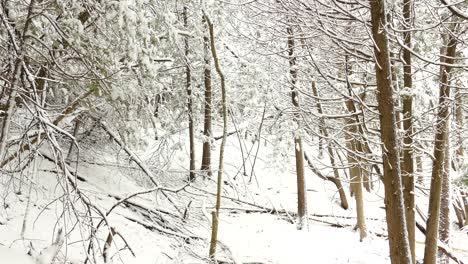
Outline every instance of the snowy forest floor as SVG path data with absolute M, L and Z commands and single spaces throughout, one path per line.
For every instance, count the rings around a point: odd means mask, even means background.
M 308 200 L 309 230 L 296 231 L 295 217 L 287 213 L 296 211 L 296 196 L 295 173 L 292 158 L 285 158 L 280 162 L 273 162 L 275 151 L 271 143 L 264 144 L 262 140 L 255 164 L 255 173 L 250 181 L 256 143 L 245 163 L 247 175 L 243 175 L 242 158 L 238 140 L 234 134 L 228 138 L 224 179 L 224 188 L 219 233 L 218 259 L 237 263 L 273 263 L 277 264 L 302 263 L 389 263 L 382 184 L 376 180 L 374 193 L 365 192 L 365 212 L 369 234 L 363 242 L 359 242 L 359 234 L 353 229 L 356 221 L 354 198 L 347 196 L 351 209 L 343 210 L 339 204 L 339 197 L 333 184 L 324 181 L 306 169 Z M 136 196 L 111 211 L 106 220 L 122 237 L 116 236 L 111 247 L 109 263 L 207 263 L 207 258 L 211 224 L 207 217 L 214 206 L 215 181 L 201 177 L 186 187 L 188 150 L 185 143 L 186 135 L 181 135 L 172 142 L 182 141 L 173 148 L 164 147 L 169 154 L 164 157 L 160 155 L 162 146 L 160 142 L 139 155 L 150 168 L 163 186 L 169 189 L 183 189 L 175 193 L 168 192 L 175 206 L 159 192 Z M 44 158 L 39 158 L 36 165 L 39 169 L 36 176 L 30 168 L 22 172 L 0 177 L 0 247 L 8 247 L 17 252 L 28 252 L 31 243 L 39 250 L 51 244 L 54 232 L 61 226 L 67 231 L 66 244 L 55 263 L 83 263 L 87 253 L 89 225 L 78 219 L 86 211 L 74 193 L 63 192 L 63 184 L 55 172 L 59 170 L 52 162 Z M 129 159 L 127 154 L 111 141 L 90 145 L 80 151 L 80 161 L 77 169 L 79 178 L 78 185 L 83 194 L 103 212 L 108 212 L 117 202 L 117 197 L 122 197 L 154 187 L 143 172 Z M 468 234 L 453 227 L 451 246 L 458 257 L 468 261 Z M 424 235 L 417 231 L 417 257 L 422 259 L 424 247 Z M 110 230 L 104 224 L 96 234 L 102 248 Z M 417 203 L 423 212 L 427 211 L 427 196 L 418 190 Z M 213 167 L 217 168 L 218 149 L 212 151 Z M 244 141 L 244 156 L 252 148 L 252 142 Z M 9 260 L 0 254 L 0 263 L 13 264 L 14 260 Z M 102 257 L 96 255 L 95 263 L 104 263 Z M 269 208 L 284 212 L 280 214 L 268 212 Z M 126 242 L 135 255 L 125 247 Z M 323 174 L 329 173 L 328 169 L 322 169 Z M 26 179 L 32 178 L 32 186 Z M 77 165 L 72 162 L 69 167 Z

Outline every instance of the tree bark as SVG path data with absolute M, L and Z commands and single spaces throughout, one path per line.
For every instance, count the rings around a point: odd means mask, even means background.
M 6 153 L 6 145 L 11 123 L 11 119 L 15 105 L 16 104 L 15 100 L 17 93 L 16 87 L 15 87 L 20 75 L 21 69 L 21 64 L 20 60 L 18 60 L 14 69 L 12 73 L 12 77 L 10 83 L 11 83 L 8 90 L 9 96 L 6 105 L 7 110 L 3 116 L 3 120 L 1 129 L 0 140 L 0 161 L 2 161 Z
M 456 153 L 456 158 L 455 158 L 458 168 L 463 165 L 464 161 L 464 146 L 463 133 L 465 126 L 464 119 L 463 104 L 464 106 L 463 99 L 463 95 L 460 88 L 456 88 L 455 101 L 455 119 L 457 128 L 456 133 L 457 140 Z
M 190 169 L 189 176 L 189 181 L 195 181 L 195 151 L 194 130 L 193 109 L 192 105 L 193 105 L 191 81 L 191 70 L 188 57 L 189 53 L 189 45 L 188 36 L 186 36 L 184 40 L 185 57 L 186 65 L 186 90 L 188 99 L 187 100 L 188 119 L 189 125 L 189 134 L 190 156 L 189 171 Z M 187 7 L 184 5 L 183 12 L 184 28 L 188 29 Z
M 413 142 L 412 109 L 412 96 L 405 94 L 402 99 L 403 103 L 403 127 L 404 133 L 402 153 L 403 158 L 402 167 L 402 175 L 404 190 L 405 213 L 406 217 L 408 234 L 412 258 L 412 262 L 416 264 L 415 247 L 415 218 L 414 183 L 414 161 L 412 147 Z M 412 47 L 411 35 L 412 19 L 412 0 L 403 0 L 403 14 L 404 20 L 403 24 L 404 34 L 403 32 L 405 46 Z M 403 49 L 403 56 L 404 88 L 405 92 L 409 92 L 413 89 L 412 80 L 412 72 L 411 53 L 408 49 Z
M 306 188 L 304 173 L 304 155 L 301 136 L 300 136 L 298 131 L 296 131 L 294 137 L 295 159 L 296 167 L 298 208 L 298 222 L 297 229 L 302 230 L 305 226 L 307 229 L 307 211 Z M 297 59 L 294 53 L 295 46 L 294 33 L 291 27 L 287 27 L 288 39 L 287 43 L 288 51 L 288 57 L 290 70 L 289 71 L 291 83 L 291 97 L 294 110 L 293 118 L 299 129 L 299 113 L 300 109 L 298 93 L 296 86 L 298 72 L 297 69 Z
M 452 67 L 448 65 L 454 64 L 454 58 L 456 54 L 456 49 L 457 41 L 452 34 L 448 34 L 447 48 L 444 56 L 441 56 L 441 60 L 445 63 L 441 67 L 440 93 L 434 147 L 434 159 L 432 167 L 431 183 L 429 201 L 429 208 L 427 224 L 427 232 L 425 244 L 424 264 L 437 264 L 437 245 L 439 226 L 439 221 L 441 194 L 445 155 L 445 144 L 447 139 L 448 125 L 448 120 L 450 109 L 450 87 L 449 78 Z
M 209 256 L 212 261 L 216 263 L 215 257 L 218 233 L 219 213 L 221 206 L 222 177 L 223 171 L 223 166 L 224 150 L 226 142 L 227 134 L 227 117 L 228 113 L 227 108 L 227 103 L 225 82 L 225 78 L 220 66 L 216 50 L 214 39 L 214 32 L 213 25 L 207 16 L 205 14 L 205 19 L 207 23 L 209 31 L 211 52 L 213 58 L 216 71 L 220 78 L 221 82 L 221 96 L 223 120 L 223 136 L 220 148 L 219 157 L 219 162 L 217 180 L 217 190 L 215 210 L 212 214 L 212 235 L 210 243 Z
M 385 203 L 389 241 L 391 264 L 407 264 L 412 263 L 406 223 L 400 166 L 396 125 L 396 118 L 391 77 L 391 68 L 390 63 L 388 38 L 383 27 L 387 24 L 386 17 L 385 0 L 370 0 L 371 12 L 372 33 L 374 41 L 374 52 L 376 60 L 376 65 L 375 65 L 378 95 L 378 106 L 380 114 L 380 124 L 381 138 L 383 143 L 382 147 L 383 169 L 383 178 L 385 190 Z
M 341 207 L 344 209 L 348 209 L 349 207 L 346 194 L 342 184 L 337 166 L 332 143 L 329 139 L 328 129 L 327 129 L 325 120 L 322 116 L 320 119 L 320 124 L 321 128 L 320 130 L 323 135 L 323 138 L 319 139 L 321 141 L 327 139 L 327 150 L 332 168 L 334 173 L 334 182 L 338 189 L 340 197 L 341 203 Z M 312 89 L 313 95 L 317 98 L 316 107 L 319 114 L 323 116 L 323 109 L 321 104 L 318 98 L 319 96 L 315 81 L 312 81 Z
M 362 172 L 361 167 L 360 160 L 356 153 L 362 153 L 362 148 L 359 141 L 355 137 L 358 131 L 357 126 L 352 118 L 347 118 L 346 122 L 348 127 L 347 146 L 348 151 L 347 156 L 348 159 L 350 179 L 350 185 L 351 189 L 354 193 L 355 200 L 356 204 L 357 218 L 357 227 L 360 233 L 360 241 L 363 241 L 366 236 L 367 238 L 367 229 L 365 221 L 364 208 L 363 194 L 362 181 Z M 349 111 L 352 103 L 349 99 L 346 103 Z
M 210 46 L 209 37 L 206 32 L 203 37 L 204 43 L 204 86 L 205 90 L 204 95 L 204 126 L 203 137 L 204 135 L 202 158 L 201 171 L 205 173 L 208 177 L 212 177 L 211 164 L 211 151 L 212 129 L 212 100 L 211 81 Z M 206 19 L 204 15 L 203 20 L 203 24 L 206 25 Z
M 450 168 L 451 161 L 450 152 L 450 146 L 449 131 L 447 131 L 447 137 L 445 149 L 444 167 L 442 183 L 442 192 L 440 205 L 441 209 L 440 216 L 440 227 L 439 240 L 443 242 L 444 244 L 449 245 L 451 220 L 450 217 L 450 207 L 452 203 Z M 450 264 L 450 259 L 445 255 L 443 251 L 439 249 L 439 264 Z

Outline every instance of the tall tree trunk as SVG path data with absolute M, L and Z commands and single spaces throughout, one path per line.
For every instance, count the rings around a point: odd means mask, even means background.
M 188 100 L 187 103 L 188 116 L 189 126 L 189 134 L 190 156 L 190 162 L 189 169 L 190 167 L 189 177 L 189 181 L 193 181 L 195 178 L 195 151 L 194 130 L 193 111 L 192 102 L 193 98 L 192 98 L 191 75 L 191 70 L 188 57 L 189 53 L 189 46 L 188 35 L 184 40 L 185 57 L 186 65 L 186 88 Z M 187 6 L 183 7 L 183 13 L 184 27 L 188 30 Z
M 300 137 L 299 131 L 296 131 L 294 137 L 295 158 L 296 164 L 298 207 L 298 223 L 297 228 L 300 230 L 307 226 L 307 212 L 306 187 L 304 173 L 304 156 L 301 135 Z M 299 129 L 299 112 L 300 110 L 298 93 L 296 85 L 298 72 L 297 69 L 296 57 L 294 53 L 295 45 L 293 29 L 289 26 L 287 30 L 288 34 L 287 48 L 288 46 L 288 57 L 290 69 L 289 71 L 291 83 L 291 93 L 292 103 L 294 107 L 294 111 L 293 118 Z
M 363 241 L 366 236 L 367 238 L 367 229 L 365 221 L 362 181 L 363 177 L 362 175 L 363 165 L 359 156 L 363 154 L 363 150 L 361 141 L 363 136 L 359 128 L 361 124 L 358 116 L 357 109 L 352 99 L 348 99 L 346 102 L 346 107 L 349 113 L 353 113 L 354 117 L 346 118 L 346 124 L 348 132 L 347 137 L 348 152 L 347 155 L 350 166 L 350 190 L 355 193 L 355 197 L 357 216 L 357 229 L 359 229 L 360 235 L 360 241 Z M 353 96 L 353 89 L 349 79 L 351 66 L 348 63 L 348 57 L 345 55 L 345 79 L 350 98 Z
M 348 151 L 347 155 L 349 164 L 350 182 L 351 189 L 353 190 L 356 204 L 357 218 L 357 229 L 359 229 L 360 235 L 360 241 L 363 241 L 366 236 L 367 238 L 367 229 L 365 221 L 364 208 L 363 194 L 362 181 L 362 165 L 358 156 L 358 155 L 362 153 L 362 148 L 361 144 L 358 139 L 355 138 L 357 134 L 358 130 L 357 126 L 358 126 L 353 118 L 347 118 L 346 122 L 348 128 L 347 145 Z M 349 99 L 346 103 L 349 112 L 352 112 L 352 101 Z
M 406 217 L 408 234 L 412 258 L 412 262 L 416 264 L 415 245 L 415 213 L 414 190 L 414 163 L 412 147 L 413 142 L 412 133 L 413 135 L 412 116 L 412 101 L 413 99 L 411 95 L 406 95 L 402 97 L 403 103 L 403 127 L 404 133 L 402 153 L 403 158 L 402 167 L 402 174 L 404 190 L 405 213 Z M 403 0 L 403 14 L 404 20 L 403 24 L 404 32 L 404 42 L 407 47 L 411 47 L 412 45 L 411 37 L 412 17 L 412 0 Z M 403 49 L 404 90 L 408 92 L 412 91 L 412 73 L 411 52 L 407 49 Z
M 211 152 L 212 130 L 212 102 L 211 79 L 210 51 L 209 44 L 209 36 L 205 33 L 203 38 L 204 42 L 204 86 L 205 90 L 204 97 L 204 130 L 203 135 L 204 137 L 201 170 L 202 172 L 206 173 L 207 176 L 211 177 L 212 173 L 211 168 Z M 203 17 L 203 24 L 206 24 L 206 19 L 207 18 Z
M 375 44 L 374 51 L 376 62 L 375 66 L 377 83 L 378 99 L 378 106 L 380 114 L 380 127 L 382 142 L 383 174 L 383 178 L 385 190 L 385 203 L 390 252 L 391 264 L 407 264 L 412 263 L 406 223 L 401 174 L 400 173 L 400 162 L 398 150 L 398 146 L 396 126 L 396 118 L 391 77 L 391 70 L 387 35 L 382 26 L 387 25 L 386 17 L 385 0 L 370 0 L 371 12 L 372 33 Z
M 463 95 L 460 88 L 456 88 L 455 101 L 455 119 L 457 128 L 456 133 L 456 140 L 457 144 L 456 147 L 456 159 L 455 157 L 456 163 L 458 168 L 463 165 L 464 161 L 464 155 L 463 132 L 465 128 L 463 108 L 464 103 L 463 102 Z
M 443 172 L 442 187 L 442 192 L 440 205 L 441 209 L 440 214 L 440 227 L 439 240 L 443 242 L 444 244 L 449 245 L 450 231 L 450 227 L 451 223 L 450 218 L 450 207 L 452 203 L 450 168 L 451 161 L 450 152 L 450 144 L 449 131 L 447 131 L 447 135 L 445 149 L 444 168 Z M 439 249 L 439 264 L 450 264 L 450 259 L 443 251 Z
M 227 134 L 227 117 L 228 113 L 227 108 L 227 103 L 225 82 L 225 78 L 220 67 L 215 45 L 213 25 L 207 16 L 205 14 L 205 19 L 207 23 L 209 31 L 211 52 L 213 58 L 216 71 L 220 78 L 221 84 L 221 97 L 223 120 L 223 135 L 219 155 L 219 162 L 217 179 L 217 183 L 216 210 L 212 214 L 212 234 L 210 243 L 209 256 L 212 261 L 216 262 L 215 259 L 216 248 L 218 231 L 219 215 L 221 204 L 222 179 L 223 167 L 224 150 L 226 142 Z
M 434 147 L 434 158 L 433 162 L 429 201 L 429 208 L 427 224 L 427 231 L 425 245 L 424 264 L 437 264 L 437 245 L 439 226 L 439 221 L 441 194 L 445 155 L 445 145 L 448 133 L 448 120 L 450 109 L 450 82 L 449 78 L 452 67 L 448 65 L 454 64 L 454 58 L 456 54 L 456 49 L 457 41 L 452 34 L 448 34 L 447 48 L 445 54 L 441 56 L 441 61 L 445 62 L 445 66 L 441 65 L 440 93 Z

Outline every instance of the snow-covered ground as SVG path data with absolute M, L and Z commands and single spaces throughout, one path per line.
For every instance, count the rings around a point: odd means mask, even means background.
M 247 163 L 247 176 L 242 175 L 242 162 L 238 139 L 231 135 L 226 152 L 224 195 L 233 199 L 224 198 L 220 218 L 219 239 L 221 243 L 218 248 L 219 259 L 234 259 L 240 263 L 273 263 L 278 264 L 303 263 L 389 263 L 388 244 L 385 235 L 386 224 L 382 198 L 383 186 L 376 181 L 376 193 L 365 193 L 365 211 L 369 236 L 363 242 L 359 242 L 359 234 L 354 230 L 355 220 L 354 199 L 347 197 L 351 207 L 348 211 L 340 208 L 338 195 L 333 185 L 318 178 L 310 170 L 306 170 L 307 179 L 309 223 L 308 230 L 297 231 L 292 216 L 260 212 L 259 207 L 263 207 L 294 212 L 296 207 L 296 186 L 292 160 L 286 159 L 282 169 L 272 165 L 271 159 L 273 148 L 268 144 L 261 147 L 255 167 L 255 178 L 249 183 L 253 156 Z M 110 251 L 110 263 L 206 263 L 210 232 L 210 223 L 207 217 L 214 204 L 215 181 L 199 178 L 196 182 L 175 194 L 170 194 L 179 211 L 160 193 L 145 194 L 129 199 L 140 208 L 129 206 L 117 206 L 107 217 L 107 221 L 121 236 L 115 236 Z M 0 178 L 0 263 L 25 264 L 33 259 L 24 256 L 33 244 L 38 252 L 51 244 L 60 226 L 67 231 L 65 244 L 55 263 L 84 263 L 88 249 L 89 226 L 84 221 L 77 221 L 76 215 L 85 214 L 85 208 L 75 194 L 64 193 L 61 183 L 53 171 L 57 169 L 53 163 L 41 158 L 38 162 L 39 172 L 33 179 L 31 194 L 29 196 L 29 183 L 24 183 L 19 188 L 19 182 L 32 174 L 32 170 L 26 170 L 23 175 L 15 174 L 15 178 L 5 175 Z M 87 181 L 78 181 L 78 185 L 85 196 L 105 214 L 117 202 L 116 198 L 151 188 L 148 179 L 128 157 L 125 153 L 109 143 L 101 145 L 84 149 L 80 156 L 85 160 L 79 163 L 78 175 Z M 171 163 L 162 168 L 160 163 L 154 160 L 155 147 L 140 154 L 164 187 L 176 189 L 185 185 L 188 150 L 182 142 L 180 148 L 171 158 Z M 458 256 L 467 258 L 468 235 L 455 229 L 451 245 Z M 102 248 L 109 233 L 109 228 L 102 224 L 96 235 Z M 186 215 L 184 222 L 175 216 L 160 214 L 167 222 L 162 225 L 157 213 L 153 213 L 148 210 L 167 211 L 178 216 Z M 418 231 L 417 238 L 417 258 L 422 258 L 424 237 Z M 418 201 L 424 211 L 427 198 L 419 194 Z M 213 167 L 217 166 L 217 148 L 213 153 Z M 96 255 L 95 263 L 103 263 L 103 257 Z M 126 247 L 123 238 L 136 256 Z M 94 226 L 100 221 L 96 217 Z

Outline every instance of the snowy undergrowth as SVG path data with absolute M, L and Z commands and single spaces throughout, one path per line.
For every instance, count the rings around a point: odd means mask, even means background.
M 255 175 L 249 183 L 253 159 L 252 155 L 246 162 L 247 175 L 243 175 L 242 161 L 238 139 L 231 135 L 228 140 L 224 178 L 224 196 L 232 199 L 224 198 L 220 219 L 219 239 L 222 243 L 218 248 L 219 258 L 227 260 L 233 257 L 240 263 L 389 263 L 385 218 L 382 199 L 383 187 L 379 181 L 375 181 L 376 193 L 365 193 L 365 211 L 369 236 L 364 242 L 359 242 L 359 235 L 354 229 L 355 222 L 354 199 L 348 196 L 350 210 L 340 208 L 338 195 L 333 185 L 318 178 L 310 170 L 306 170 L 308 196 L 309 230 L 297 231 L 294 217 L 286 214 L 279 215 L 263 212 L 260 208 L 283 210 L 294 213 L 296 206 L 296 191 L 293 161 L 285 158 L 283 168 L 272 165 L 271 157 L 274 150 L 270 143 L 261 146 L 255 167 Z M 130 206 L 118 206 L 107 217 L 107 222 L 119 232 L 134 252 L 134 257 L 121 238 L 116 236 L 110 250 L 110 263 L 206 263 L 210 225 L 206 215 L 214 206 L 215 182 L 199 177 L 194 184 L 175 194 L 171 194 L 175 207 L 161 194 L 146 194 L 130 199 L 135 203 L 149 209 L 159 209 L 178 215 L 186 214 L 185 223 L 174 217 L 163 216 L 170 220 L 163 232 L 149 228 L 161 223 Z M 0 257 L 13 252 L 22 257 L 29 250 L 31 242 L 38 251 L 50 245 L 59 226 L 68 231 L 65 243 L 56 263 L 82 263 L 86 256 L 88 227 L 79 222 L 71 213 L 64 216 L 63 192 L 56 175 L 52 171 L 55 166 L 43 158 L 39 162 L 40 171 L 34 181 L 30 199 L 29 211 L 24 221 L 28 205 L 28 184 L 23 184 L 21 194 L 17 194 L 20 176 L 1 178 L 0 192 L 2 196 L 0 212 Z M 152 187 L 147 178 L 123 152 L 108 142 L 104 146 L 92 147 L 83 151 L 77 173 L 87 181 L 78 183 L 80 188 L 92 202 L 105 213 L 117 202 L 115 196 L 123 197 Z M 157 143 L 140 154 L 164 187 L 177 188 L 185 185 L 188 152 L 186 144 L 182 142 L 164 158 L 156 157 Z M 454 249 L 464 249 L 468 240 L 465 232 L 454 231 L 452 245 Z M 97 233 L 102 248 L 110 230 L 104 226 Z M 423 234 L 417 233 L 417 254 L 420 259 L 423 254 Z M 417 193 L 418 203 L 424 205 L 427 198 Z M 217 150 L 213 150 L 213 165 L 216 166 Z M 98 255 L 95 262 L 103 264 L 103 259 Z M 466 252 L 458 250 L 457 254 L 466 256 Z M 185 239 L 175 234 L 193 237 Z M 184 134 L 173 140 L 184 139 Z M 23 238 L 22 233 L 23 224 L 25 229 Z M 245 142 L 248 147 L 252 142 Z

